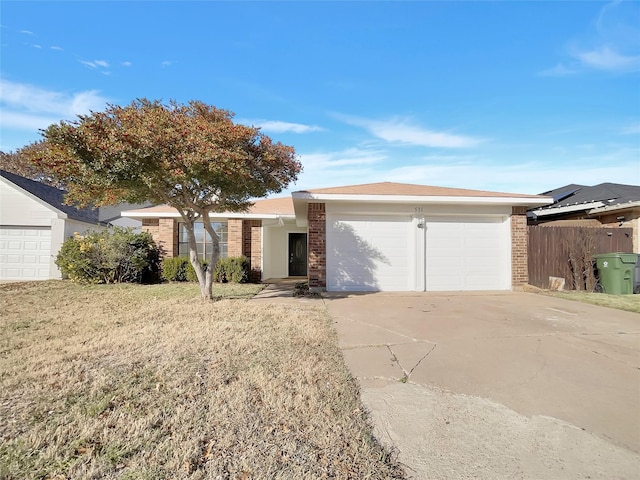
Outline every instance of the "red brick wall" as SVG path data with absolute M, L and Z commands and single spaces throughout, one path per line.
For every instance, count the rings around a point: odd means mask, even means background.
M 527 226 L 526 207 L 512 207 L 511 224 L 512 260 L 512 287 L 520 286 L 524 284 L 528 283 L 528 235 Z
M 250 282 L 260 282 L 262 279 L 262 272 L 261 268 L 262 264 L 262 241 L 261 237 L 262 233 L 261 222 L 260 220 L 244 220 L 242 223 L 242 242 L 240 243 L 242 250 L 242 254 L 248 258 L 250 263 Z
M 228 257 L 237 257 L 243 255 L 243 219 L 228 219 Z
M 159 219 L 142 219 L 142 230 L 150 233 L 156 243 L 161 248 L 162 256 L 171 257 L 178 256 L 178 221 L 171 218 L 161 218 Z
M 308 265 L 309 287 L 326 288 L 326 221 L 325 204 L 321 203 L 309 203 L 308 208 L 308 246 L 309 250 L 308 257 Z

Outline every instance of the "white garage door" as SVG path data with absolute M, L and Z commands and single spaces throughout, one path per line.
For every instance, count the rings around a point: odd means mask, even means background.
M 50 278 L 50 269 L 51 229 L 44 227 L 0 227 L 0 280 L 38 280 Z
M 327 219 L 327 291 L 407 291 L 413 289 L 412 282 L 414 268 L 412 264 L 414 254 L 410 251 L 411 221 L 410 217 L 402 217 L 329 215 Z
M 510 252 L 509 243 L 510 235 L 508 227 L 503 218 L 467 218 L 427 219 L 426 240 L 426 291 L 483 290 L 505 290 L 510 288 Z

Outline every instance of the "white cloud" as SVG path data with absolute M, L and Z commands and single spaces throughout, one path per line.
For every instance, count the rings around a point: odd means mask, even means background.
M 110 66 L 109 63 L 103 60 L 99 60 L 89 61 L 79 60 L 79 62 L 91 68 L 99 68 L 97 67 L 107 68 Z
M 386 150 L 349 149 L 333 152 L 317 152 L 300 155 L 304 170 L 292 191 L 304 189 L 389 181 L 394 182 L 517 193 L 537 194 L 571 183 L 594 185 L 605 182 L 629 184 L 640 184 L 640 171 L 637 160 L 640 151 L 637 147 L 622 144 L 604 146 L 600 149 L 573 147 L 559 150 L 555 149 L 546 153 L 547 161 L 540 161 L 538 155 L 514 154 L 509 147 L 508 152 L 490 151 L 480 153 L 457 155 L 440 154 L 424 156 L 407 156 L 406 149 Z
M 376 179 L 380 168 L 388 158 L 385 152 L 372 149 L 349 148 L 338 151 L 300 153 L 300 160 L 304 169 L 295 185 L 289 191 L 293 191 L 301 189 L 325 187 L 373 182 L 378 180 Z
M 621 133 L 625 135 L 640 135 L 640 123 L 635 123 L 637 124 L 632 124 L 627 126 L 622 129 Z
M 162 67 L 167 67 L 172 65 L 172 62 L 170 61 L 164 61 L 160 63 Z
M 320 131 L 324 130 L 320 127 L 312 125 L 307 125 L 296 123 L 277 121 L 257 120 L 259 121 L 249 122 L 259 127 L 265 132 L 280 133 L 308 133 L 316 131 Z
M 313 169 L 322 170 L 326 168 L 345 167 L 361 167 L 365 165 L 373 165 L 378 164 L 387 159 L 387 155 L 382 151 L 353 148 L 349 148 L 341 151 L 331 152 L 322 152 L 305 154 L 301 154 L 301 159 L 304 165 Z
M 38 44 L 34 44 L 33 47 L 38 49 L 42 49 L 42 46 Z
M 0 120 L 0 127 L 18 130 L 31 130 L 36 131 L 47 127 L 47 126 L 60 120 L 60 119 L 53 116 L 47 116 L 35 114 L 15 112 L 3 110 Z
M 53 50 L 59 51 L 63 51 L 63 48 L 58 46 L 51 46 L 50 49 Z
M 12 82 L 0 78 L 0 106 L 2 113 L 0 120 L 0 128 L 14 131 L 19 130 L 36 130 L 62 120 L 73 120 L 78 114 L 86 114 L 93 110 L 102 110 L 109 99 L 100 95 L 98 91 L 94 90 L 71 93 L 48 90 L 32 85 Z
M 34 35 L 36 35 L 32 32 L 27 30 L 20 30 L 19 33 L 20 33 L 33 36 Z
M 640 70 L 640 55 L 623 55 L 608 46 L 601 46 L 595 49 L 587 51 L 575 51 L 571 54 L 584 65 L 588 67 L 600 70 L 617 71 L 631 71 Z
M 575 68 L 568 67 L 563 64 L 559 63 L 555 67 L 541 71 L 539 74 L 541 76 L 547 76 L 558 77 L 572 75 L 578 72 Z
M 133 65 L 132 62 L 128 61 L 124 61 L 126 62 L 122 62 L 122 66 L 127 67 L 131 67 Z
M 592 70 L 596 70 L 623 73 L 640 71 L 640 30 L 637 18 L 640 13 L 637 2 L 631 2 L 613 1 L 602 6 L 590 29 L 585 30 L 581 35 L 570 40 L 564 50 L 570 66 L 560 63 L 555 67 L 539 73 L 544 76 L 560 76 Z
M 598 164 L 586 164 L 579 169 L 569 165 L 546 165 L 528 162 L 510 165 L 492 164 L 485 162 L 457 163 L 454 164 L 410 165 L 401 167 L 388 171 L 385 177 L 390 181 L 431 185 L 517 193 L 538 194 L 571 183 L 593 185 L 609 181 L 617 183 L 630 183 L 629 173 L 632 163 L 626 162 L 614 166 Z
M 396 118 L 383 121 L 373 120 L 344 115 L 336 115 L 337 118 L 348 124 L 364 128 L 377 137 L 387 142 L 427 147 L 454 148 L 466 148 L 476 146 L 485 140 L 475 137 L 452 134 L 445 131 L 437 131 L 431 130 L 409 123 L 407 120 Z

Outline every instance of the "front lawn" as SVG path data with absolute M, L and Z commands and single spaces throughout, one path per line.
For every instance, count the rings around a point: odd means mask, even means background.
M 325 311 L 309 305 L 270 305 L 239 299 L 224 299 L 214 303 L 200 301 L 197 285 L 171 284 L 150 286 L 120 285 L 83 287 L 62 281 L 0 285 L 0 478 L 48 479 L 89 478 L 148 479 L 235 479 L 404 478 L 401 468 L 375 440 L 359 400 L 356 383 L 346 369 Z M 240 290 L 213 292 L 217 296 L 249 297 L 257 286 L 239 286 Z
M 623 310 L 640 313 L 640 295 L 636 294 L 618 295 L 611 295 L 602 293 L 598 293 L 579 291 L 550 291 L 544 293 L 554 296 L 571 300 L 587 303 Z

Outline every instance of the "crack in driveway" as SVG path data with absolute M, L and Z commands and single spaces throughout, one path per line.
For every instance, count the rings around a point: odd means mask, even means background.
M 398 364 L 402 370 L 405 376 L 406 380 L 410 379 L 411 375 L 416 368 L 421 364 L 423 360 L 433 352 L 437 345 L 433 343 L 429 342 L 433 345 L 430 350 L 422 357 L 420 359 L 408 372 L 399 360 L 397 356 L 390 347 L 393 345 L 386 345 L 394 360 Z

